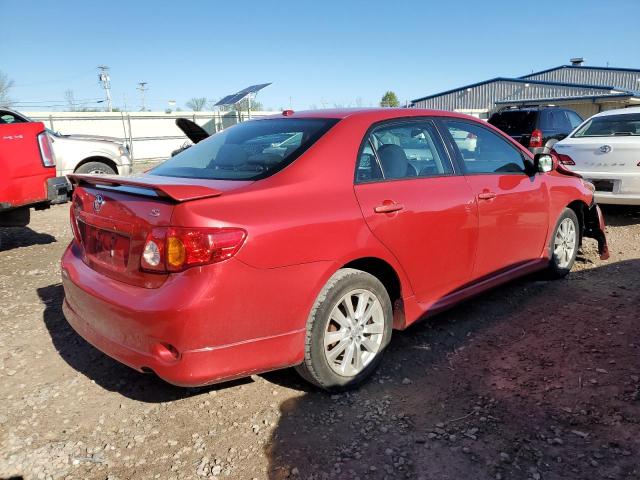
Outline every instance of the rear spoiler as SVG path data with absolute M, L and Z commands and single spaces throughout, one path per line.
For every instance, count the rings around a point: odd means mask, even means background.
M 158 196 L 168 198 L 177 202 L 181 202 L 219 196 L 224 192 L 210 187 L 189 182 L 189 179 L 179 179 L 148 176 L 136 178 L 134 177 L 122 177 L 115 175 L 99 175 L 69 174 L 68 178 L 74 186 L 91 185 L 99 187 L 132 187 L 143 190 L 137 193 L 143 194 L 144 190 L 153 192 Z

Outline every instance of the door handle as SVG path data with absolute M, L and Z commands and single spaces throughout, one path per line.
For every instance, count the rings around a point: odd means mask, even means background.
M 478 195 L 478 199 L 483 200 L 489 200 L 493 199 L 497 196 L 496 193 L 492 192 L 483 192 Z
M 399 211 L 405 208 L 402 204 L 394 203 L 396 202 L 385 201 L 383 204 L 378 206 L 374 208 L 374 212 L 377 213 L 391 213 Z

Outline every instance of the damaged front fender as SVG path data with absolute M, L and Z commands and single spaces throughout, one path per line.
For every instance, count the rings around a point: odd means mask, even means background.
M 594 238 L 598 243 L 598 249 L 601 261 L 609 258 L 609 251 L 606 238 L 604 217 L 600 208 L 597 204 L 593 203 L 585 213 L 584 223 L 585 221 L 584 234 L 585 237 Z

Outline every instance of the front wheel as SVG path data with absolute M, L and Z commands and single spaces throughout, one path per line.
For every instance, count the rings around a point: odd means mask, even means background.
M 567 275 L 570 271 L 575 261 L 580 243 L 580 230 L 578 218 L 573 210 L 565 208 L 558 221 L 551 240 L 550 252 L 551 254 L 548 269 L 549 274 L 554 278 L 561 278 Z
M 305 357 L 303 363 L 295 368 L 307 380 L 323 389 L 332 390 L 344 390 L 355 386 L 363 381 L 373 373 L 380 361 L 384 350 L 391 337 L 393 315 L 391 302 L 387 290 L 377 278 L 363 271 L 352 269 L 341 269 L 332 276 L 318 296 L 308 319 L 305 347 Z

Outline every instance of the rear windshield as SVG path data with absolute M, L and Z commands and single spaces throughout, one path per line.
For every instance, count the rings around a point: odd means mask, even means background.
M 493 125 L 509 135 L 519 135 L 532 133 L 535 128 L 536 114 L 538 112 L 532 111 L 504 111 L 495 114 L 489 119 L 489 123 Z
M 339 120 L 314 118 L 296 119 L 277 118 L 244 122 L 224 130 L 174 156 L 149 172 L 154 175 L 193 178 L 229 180 L 248 180 L 265 178 L 280 170 L 292 162 L 329 130 Z
M 580 128 L 576 132 L 572 137 L 598 137 L 621 136 L 635 136 L 640 135 L 640 114 L 621 114 L 619 115 L 608 115 L 599 117 L 595 117 L 589 120 Z

